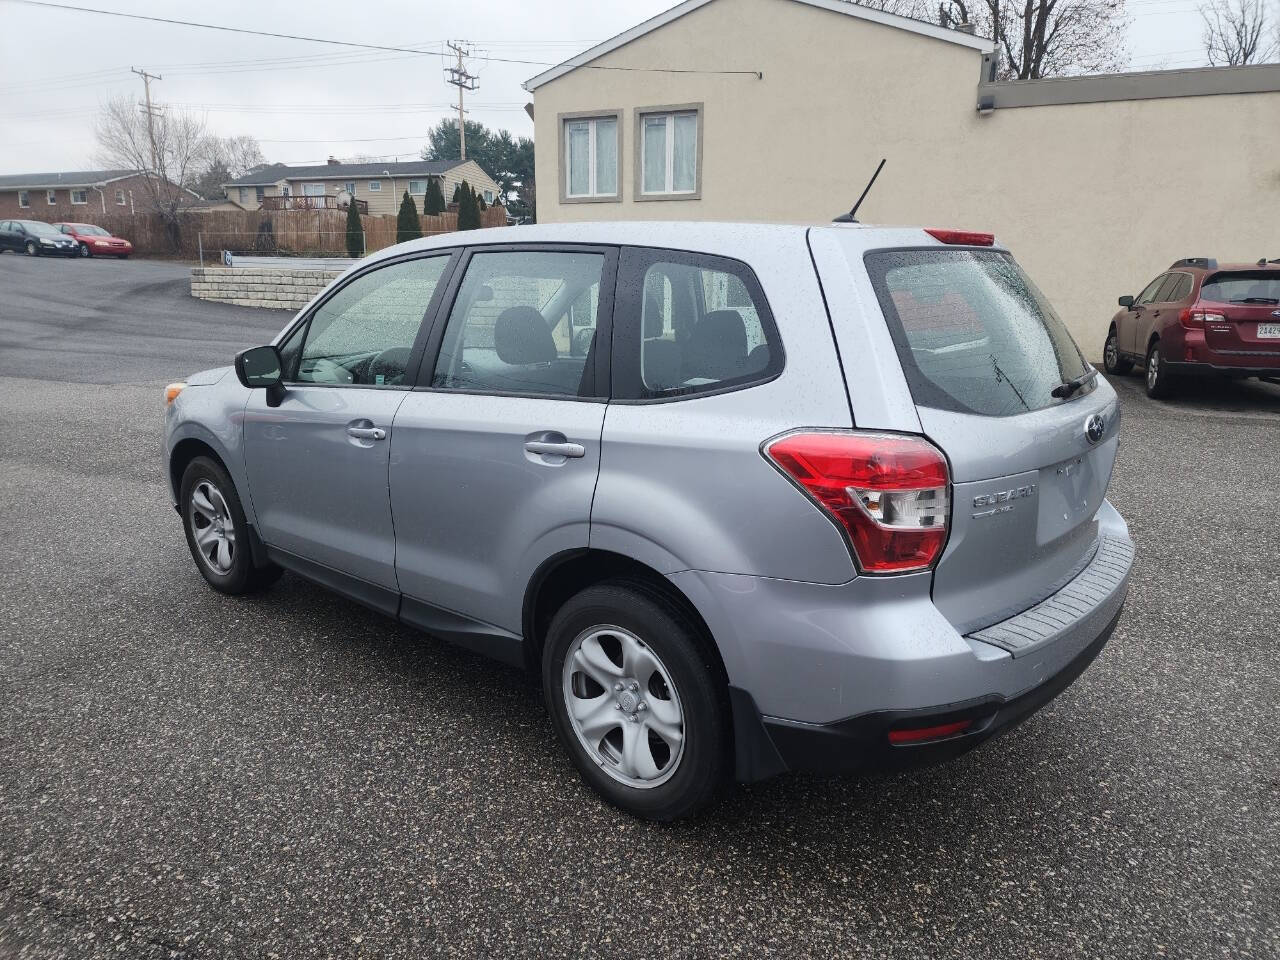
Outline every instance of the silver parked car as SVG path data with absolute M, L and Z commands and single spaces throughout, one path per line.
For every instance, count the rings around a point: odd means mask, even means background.
M 286 568 L 432 634 L 539 672 L 558 737 L 586 781 L 606 799 L 641 817 L 670 820 L 704 807 L 730 779 L 755 780 L 790 770 L 849 772 L 919 765 L 955 756 L 1018 722 L 1066 687 L 1098 655 L 1120 616 L 1134 551 L 1125 523 L 1105 498 L 1118 444 L 1119 406 L 1034 285 L 989 235 L 859 226 L 603 223 L 482 230 L 409 242 L 358 262 L 266 345 L 167 390 L 168 477 L 196 567 L 213 588 L 232 595 L 268 586 Z

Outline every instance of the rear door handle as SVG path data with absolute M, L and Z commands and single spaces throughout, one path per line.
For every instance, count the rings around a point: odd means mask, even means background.
M 585 456 L 585 447 L 581 444 L 573 442 L 558 442 L 539 440 L 525 441 L 524 448 L 527 452 L 539 455 L 556 455 L 568 458 L 581 458 Z
M 377 441 L 385 439 L 386 431 L 382 428 L 372 427 L 348 426 L 347 431 L 348 435 L 357 439 Z

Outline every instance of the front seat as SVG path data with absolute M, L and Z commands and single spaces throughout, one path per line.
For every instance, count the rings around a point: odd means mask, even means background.
M 576 363 L 561 363 L 551 331 L 541 313 L 531 306 L 517 305 L 505 309 L 496 319 L 494 329 L 494 346 L 498 359 L 508 368 L 493 375 L 495 388 L 507 391 L 545 393 L 550 385 L 559 393 L 577 395 L 583 368 Z

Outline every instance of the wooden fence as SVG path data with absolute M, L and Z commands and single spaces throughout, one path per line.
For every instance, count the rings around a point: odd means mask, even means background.
M 75 222 L 93 223 L 131 241 L 138 255 L 174 256 L 195 260 L 203 250 L 205 260 L 216 259 L 221 250 L 279 256 L 346 255 L 346 212 L 337 210 L 225 211 L 186 212 L 179 216 L 179 233 L 176 244 L 158 214 L 105 212 L 87 208 L 76 211 Z M 368 253 L 396 244 L 397 223 L 395 215 L 361 216 Z M 423 232 L 428 236 L 457 230 L 457 212 L 420 217 Z M 493 227 L 506 225 L 505 209 L 494 207 L 481 212 L 481 226 Z

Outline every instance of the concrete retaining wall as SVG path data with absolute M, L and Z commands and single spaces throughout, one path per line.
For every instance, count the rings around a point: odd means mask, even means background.
M 293 269 L 261 267 L 196 267 L 191 270 L 191 295 L 196 298 L 245 306 L 296 310 L 306 305 L 336 277 L 342 270 Z

